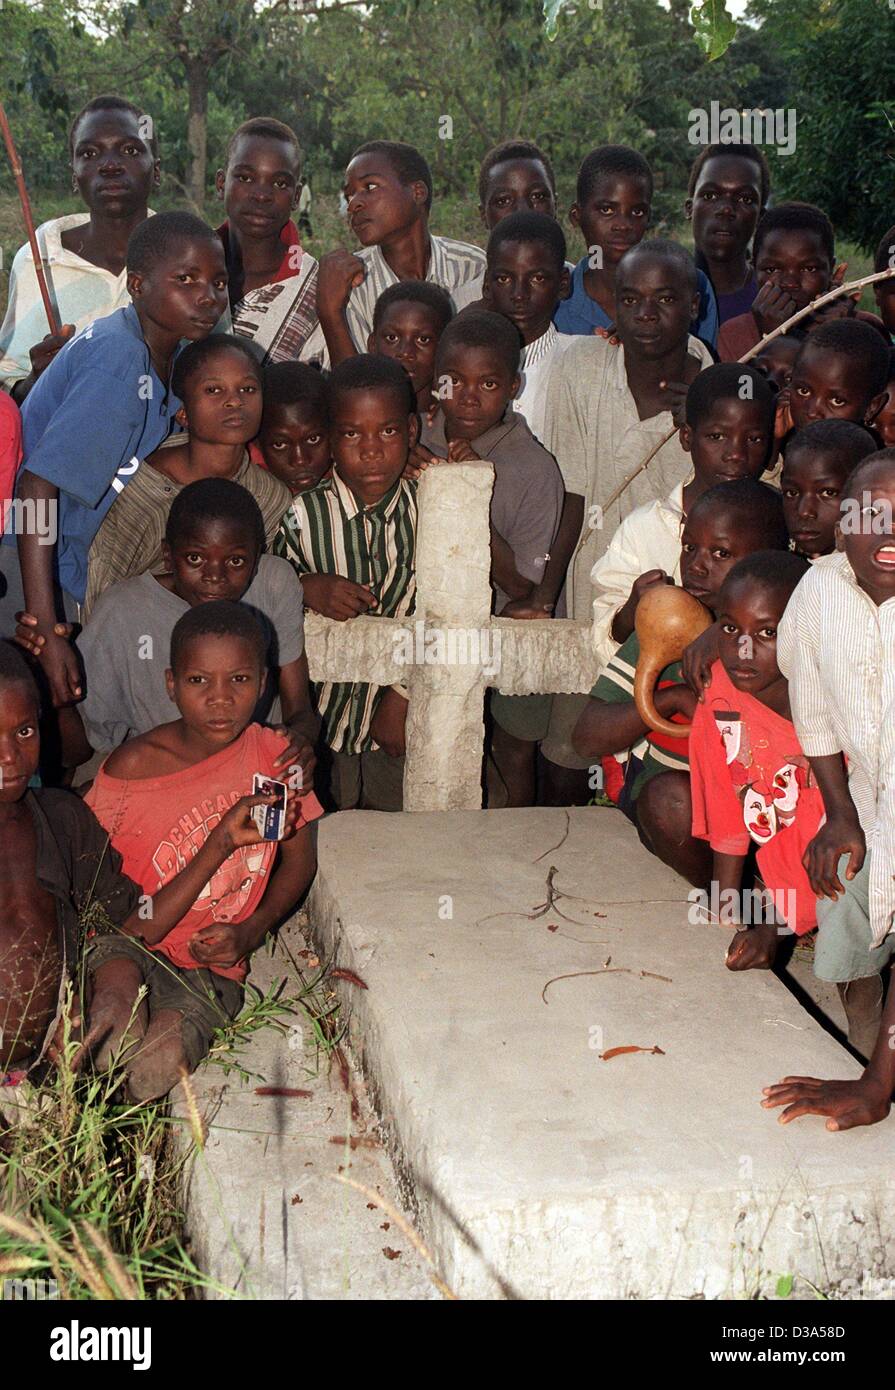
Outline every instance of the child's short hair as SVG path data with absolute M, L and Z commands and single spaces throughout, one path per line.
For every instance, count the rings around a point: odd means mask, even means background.
M 895 254 L 895 226 L 892 226 L 882 237 L 876 249 L 874 261 L 874 272 L 879 272 L 893 267 Z M 880 284 L 887 285 L 886 280 Z
M 172 548 L 191 535 L 197 526 L 210 521 L 223 521 L 242 528 L 251 533 L 257 554 L 264 552 L 266 540 L 263 516 L 256 500 L 243 486 L 229 479 L 208 478 L 198 480 L 185 486 L 172 502 L 166 525 L 165 540 Z
M 493 168 L 502 163 L 524 159 L 541 162 L 544 167 L 551 190 L 555 198 L 556 190 L 555 177 L 552 165 L 548 157 L 538 145 L 528 141 L 511 139 L 498 143 L 487 152 L 480 165 L 478 180 L 479 203 L 484 203 L 487 190 L 488 179 Z
M 644 156 L 630 147 L 623 145 L 608 144 L 593 149 L 583 160 L 578 171 L 576 187 L 576 201 L 580 206 L 588 199 L 599 178 L 606 175 L 615 176 L 619 175 L 646 179 L 648 188 L 648 199 L 652 200 L 653 188 L 653 174 Z
M 766 157 L 760 147 L 750 143 L 714 143 L 707 146 L 698 154 L 691 167 L 688 183 L 688 196 L 693 196 L 704 165 L 713 157 L 738 157 L 754 163 L 760 171 L 760 185 L 761 207 L 766 204 L 770 189 L 770 172 Z
M 854 422 L 835 418 L 828 418 L 814 421 L 790 434 L 783 447 L 784 462 L 794 450 L 806 450 L 814 455 L 832 456 L 840 459 L 844 477 L 848 476 L 862 459 L 877 451 L 876 440 L 867 428 Z
M 431 209 L 433 186 L 431 172 L 428 164 L 421 152 L 408 143 L 388 140 L 375 140 L 364 143 L 354 150 L 349 163 L 363 154 L 381 154 L 386 158 L 400 182 L 406 185 L 419 181 L 426 185 L 427 195 L 425 206 L 427 212 Z
M 721 587 L 720 593 L 722 597 L 736 584 L 743 581 L 782 594 L 787 601 L 801 580 L 810 569 L 810 565 L 805 557 L 789 551 L 782 553 L 778 550 L 759 550 L 741 559 L 730 570 Z
M 458 346 L 490 349 L 502 356 L 512 376 L 517 373 L 522 349 L 522 339 L 518 329 L 512 322 L 501 314 L 488 310 L 469 309 L 462 312 L 448 325 L 440 339 L 436 359 L 436 375 L 440 372 L 445 356 L 449 350 Z
M 717 484 L 703 493 L 691 507 L 688 518 L 692 518 L 699 510 L 709 507 L 726 510 L 736 517 L 738 530 L 744 525 L 761 530 L 764 542 L 763 549 L 787 551 L 789 539 L 785 523 L 782 498 L 779 491 L 751 477 L 742 478 Z
M 453 304 L 446 290 L 433 282 L 416 280 L 403 280 L 387 287 L 377 298 L 373 314 L 373 331 L 377 332 L 385 312 L 392 304 L 410 302 L 421 304 L 431 310 L 438 319 L 440 333 L 454 316 Z
M 186 242 L 206 240 L 215 242 L 221 246 L 217 232 L 200 218 L 188 212 L 172 211 L 157 214 L 140 223 L 131 234 L 127 247 L 126 264 L 128 270 L 145 274 L 150 272 L 158 262 L 171 255 L 176 248 Z
M 682 269 L 686 277 L 690 293 L 696 293 L 698 289 L 698 276 L 697 269 L 693 256 L 679 243 L 670 239 L 655 237 L 637 243 L 626 251 L 623 260 L 637 256 L 650 255 L 677 263 Z
M 732 362 L 725 362 L 712 365 L 700 372 L 688 388 L 686 399 L 686 423 L 692 427 L 697 426 L 706 416 L 717 401 L 723 399 L 753 400 L 763 411 L 767 418 L 768 426 L 772 425 L 775 411 L 776 397 L 766 378 L 750 365 Z M 750 394 L 744 397 L 743 388 L 747 381 L 750 385 Z
M 158 158 L 159 153 L 155 122 L 146 116 L 145 112 L 126 99 L 114 94 L 102 94 L 89 100 L 77 113 L 70 124 L 68 140 L 69 154 L 73 158 L 75 145 L 75 136 L 78 126 L 84 117 L 95 112 L 108 110 L 125 111 L 134 116 L 138 122 L 147 122 L 147 140 L 154 158 Z
M 188 344 L 176 359 L 171 378 L 171 388 L 175 396 L 183 400 L 191 378 L 210 360 L 225 351 L 235 351 L 244 356 L 261 384 L 263 376 L 259 353 L 250 340 L 230 334 L 212 334 L 205 338 Z
M 329 420 L 328 384 L 322 372 L 308 363 L 289 361 L 269 364 L 263 370 L 263 403 L 265 412 L 274 406 L 300 404 L 327 424 Z
M 889 447 L 877 451 L 859 462 L 846 480 L 842 494 L 843 498 L 849 498 L 860 501 L 859 486 L 862 481 L 862 475 L 880 465 L 886 466 L 886 470 L 890 477 L 895 477 L 895 448 Z
M 860 369 L 866 382 L 869 398 L 874 397 L 884 390 L 889 378 L 889 347 L 883 335 L 869 323 L 856 319 L 840 318 L 822 324 L 810 331 L 804 340 L 796 364 L 808 348 L 819 351 L 838 354 L 846 358 Z
M 334 367 L 328 383 L 328 397 L 331 418 L 335 412 L 338 397 L 352 391 L 365 390 L 387 390 L 396 394 L 401 403 L 402 412 L 409 414 L 416 413 L 416 398 L 410 376 L 394 358 L 368 353 L 349 357 Z
M 229 164 L 235 144 L 242 136 L 252 136 L 271 139 L 292 144 L 296 151 L 296 175 L 301 173 L 303 153 L 298 137 L 291 127 L 275 118 L 261 116 L 247 119 L 233 132 L 228 141 L 226 149 L 226 163 Z
M 759 220 L 754 237 L 752 259 L 757 262 L 762 243 L 769 233 L 778 230 L 790 230 L 807 231 L 816 233 L 831 264 L 835 262 L 834 231 L 829 217 L 818 206 L 798 201 L 790 201 L 778 205 L 766 211 Z
M 178 619 L 172 631 L 170 646 L 170 669 L 176 673 L 183 663 L 184 652 L 189 643 L 198 637 L 209 636 L 235 637 L 246 641 L 253 647 L 262 670 L 266 664 L 267 643 L 259 621 L 250 606 L 229 600 L 214 600 L 192 607 Z
M 503 218 L 490 233 L 487 248 L 487 255 L 489 263 L 499 247 L 506 242 L 535 242 L 547 247 L 560 273 L 564 268 L 566 257 L 566 240 L 560 224 L 554 218 L 545 218 L 543 214 L 529 211 L 517 211 Z
M 3 639 L 0 642 L 0 691 L 4 687 L 12 685 L 21 685 L 32 696 L 38 709 L 40 708 L 40 699 L 38 687 L 33 673 L 21 651 L 11 640 Z

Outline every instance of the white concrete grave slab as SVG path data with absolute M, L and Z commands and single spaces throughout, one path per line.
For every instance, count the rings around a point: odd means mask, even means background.
M 325 952 L 366 981 L 367 991 L 341 985 L 351 1013 L 351 1035 L 406 1190 L 445 1279 L 462 1297 L 587 1298 L 676 1298 L 772 1295 L 779 1276 L 794 1275 L 796 1294 L 811 1297 L 807 1283 L 849 1296 L 895 1289 L 895 1170 L 892 1163 L 893 1122 L 836 1135 L 814 1116 L 785 1127 L 759 1105 L 762 1087 L 789 1073 L 853 1077 L 860 1067 L 768 972 L 731 975 L 723 966 L 726 932 L 688 922 L 687 885 L 642 849 L 631 826 L 614 810 L 589 808 L 402 815 L 344 812 L 322 822 L 310 916 Z M 633 1045 L 663 1050 L 600 1058 L 601 1051 Z M 555 889 L 566 895 L 546 912 L 548 874 Z

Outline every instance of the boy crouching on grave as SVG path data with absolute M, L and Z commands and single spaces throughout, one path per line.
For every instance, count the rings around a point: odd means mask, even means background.
M 345 621 L 363 614 L 399 618 L 413 611 L 415 596 L 416 483 L 402 476 L 419 432 L 415 396 L 409 376 L 396 361 L 382 356 L 362 355 L 348 358 L 334 369 L 328 385 L 333 478 L 293 498 L 274 543 L 274 551 L 291 561 L 301 578 L 307 607 L 334 620 Z M 402 809 L 407 697 L 399 687 L 381 687 L 360 681 L 321 684 L 317 692 L 317 704 L 331 761 L 329 791 L 338 810 L 365 808 L 396 812 Z
M 129 1097 L 138 1103 L 163 1096 L 207 1054 L 214 1030 L 235 1017 L 241 1008 L 248 957 L 297 905 L 313 878 L 317 862 L 309 823 L 323 812 L 312 792 L 302 793 L 300 768 L 289 774 L 285 810 L 277 799 L 277 758 L 285 744 L 282 735 L 250 722 L 265 680 L 265 638 L 257 619 L 245 605 L 222 600 L 191 607 L 172 631 L 168 692 L 180 716 L 122 745 L 104 762 L 86 799 L 110 837 L 128 875 L 143 888 L 143 906 L 123 931 L 95 937 L 87 956 L 91 993 L 87 1031 L 101 1066 L 116 1058 L 125 1064 Z M 260 806 L 268 812 L 263 835 L 251 812 Z M 255 790 L 257 777 L 276 784 Z

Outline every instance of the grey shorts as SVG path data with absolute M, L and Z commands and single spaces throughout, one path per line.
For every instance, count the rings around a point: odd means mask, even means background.
M 115 959 L 126 959 L 136 963 L 146 987 L 150 1017 L 162 1010 L 175 1010 L 182 1015 L 181 1034 L 189 1068 L 193 1071 L 207 1054 L 215 1032 L 230 1023 L 242 1009 L 244 994 L 243 984 L 205 968 L 184 969 L 177 967 L 160 952 L 150 950 L 133 937 L 113 934 L 100 937 L 90 945 L 86 958 L 87 971 L 91 975 L 101 966 Z
M 397 812 L 403 810 L 403 795 L 404 757 L 388 755 L 383 749 L 370 749 L 356 755 L 333 750 L 330 792 L 339 810 L 364 809 Z
M 579 770 L 588 769 L 600 760 L 581 758 L 572 747 L 572 735 L 578 720 L 590 697 L 588 693 L 564 693 L 552 695 L 549 726 L 541 747 L 541 753 L 548 761 L 566 769 Z
M 549 727 L 552 698 L 549 694 L 536 694 L 516 696 L 502 694 L 496 690 L 491 690 L 490 709 L 494 723 L 508 734 L 525 742 L 538 742 L 544 738 Z
M 829 982 L 842 983 L 872 976 L 881 972 L 895 956 L 895 932 L 890 932 L 879 946 L 872 947 L 869 907 L 870 854 L 868 854 L 860 871 L 850 883 L 844 877 L 849 856 L 841 856 L 838 867 L 839 880 L 845 885 L 845 894 L 836 900 L 820 899 L 817 905 L 818 931 L 815 949 L 814 970 L 818 978 Z

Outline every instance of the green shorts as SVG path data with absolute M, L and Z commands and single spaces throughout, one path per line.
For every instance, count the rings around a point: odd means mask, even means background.
M 492 689 L 490 707 L 493 720 L 505 733 L 525 742 L 538 742 L 545 737 L 549 725 L 552 696 L 548 694 L 535 694 L 516 696 L 506 695 Z
M 571 741 L 577 722 L 591 697 L 585 693 L 563 693 L 552 696 L 549 727 L 541 747 L 542 754 L 550 762 L 569 770 L 584 770 L 590 768 L 600 760 L 582 758 L 575 751 Z
M 817 905 L 818 930 L 815 948 L 814 970 L 817 977 L 828 982 L 845 983 L 852 980 L 870 977 L 881 972 L 895 956 L 895 932 L 890 932 L 878 946 L 872 947 L 869 905 L 870 854 L 853 880 L 844 879 L 849 856 L 842 856 L 838 866 L 838 874 L 846 893 L 836 900 L 820 899 Z
M 380 748 L 367 750 L 358 754 L 336 751 L 331 752 L 331 769 L 330 794 L 338 810 L 367 809 L 399 813 L 403 808 L 404 756 L 392 756 Z
M 150 950 L 134 937 L 113 934 L 103 936 L 90 945 L 86 958 L 87 971 L 92 974 L 102 965 L 116 959 L 126 959 L 134 962 L 140 970 L 146 987 L 150 1017 L 164 1009 L 177 1010 L 183 1017 L 181 1032 L 184 1050 L 190 1069 L 194 1070 L 208 1053 L 215 1031 L 230 1023 L 242 1009 L 244 997 L 243 984 L 206 968 L 184 969 L 177 967 L 160 952 Z

